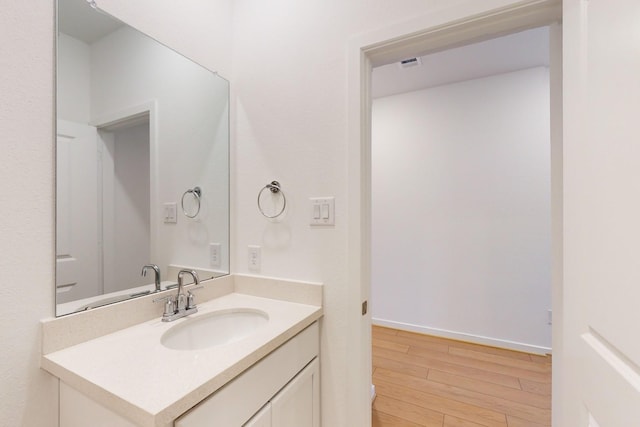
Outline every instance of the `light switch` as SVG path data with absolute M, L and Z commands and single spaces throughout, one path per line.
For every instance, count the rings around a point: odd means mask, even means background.
M 177 223 L 177 203 L 164 203 L 163 208 L 163 219 L 164 223 Z
M 329 204 L 327 203 L 323 203 L 321 206 L 321 218 L 327 220 L 329 219 L 330 215 Z
M 331 226 L 335 225 L 335 198 L 331 196 L 332 197 L 318 197 L 310 198 L 310 225 L 315 226 Z

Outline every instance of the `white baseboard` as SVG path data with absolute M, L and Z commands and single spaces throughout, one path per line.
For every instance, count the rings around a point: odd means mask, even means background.
M 445 338 L 485 345 L 541 355 L 551 354 L 551 348 L 512 341 L 476 335 L 460 332 L 452 331 L 405 323 L 375 318 L 372 318 L 372 324 L 402 330 L 421 333 Z

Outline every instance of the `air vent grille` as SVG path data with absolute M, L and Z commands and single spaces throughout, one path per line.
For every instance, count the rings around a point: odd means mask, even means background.
M 421 59 L 418 57 L 414 57 L 412 58 L 408 58 L 399 62 L 399 64 L 400 68 L 411 68 L 420 66 L 422 63 Z

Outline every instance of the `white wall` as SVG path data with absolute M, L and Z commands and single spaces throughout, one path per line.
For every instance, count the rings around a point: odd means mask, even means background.
M 0 313 L 0 341 L 5 349 L 0 354 L 0 414 L 3 426 L 48 427 L 57 426 L 57 383 L 50 375 L 39 369 L 39 320 L 54 314 L 54 179 L 54 2 L 4 1 L 0 22 L 0 36 L 3 41 L 0 45 L 0 91 L 2 98 L 0 105 L 0 128 L 3 134 L 2 153 L 4 166 L 0 170 L 0 203 L 7 208 L 0 223 L 0 296 L 6 303 Z M 173 0 L 97 1 L 104 8 L 120 12 L 120 18 L 131 24 L 150 29 L 157 38 L 174 47 L 180 48 L 208 67 L 229 71 L 230 1 L 183 0 L 178 6 Z
M 519 349 L 542 351 L 551 348 L 551 328 L 547 319 L 547 310 L 551 308 L 549 80 L 547 67 L 538 67 L 374 100 L 372 118 L 372 316 L 377 324 L 466 339 Z
M 268 3 L 256 0 L 244 0 L 235 3 L 232 87 L 235 95 L 232 119 L 235 123 L 234 183 L 232 192 L 235 202 L 232 270 L 247 274 L 247 245 L 262 246 L 262 274 L 324 282 L 325 310 L 321 334 L 322 370 L 322 419 L 325 426 L 362 426 L 361 402 L 351 376 L 363 362 L 350 349 L 349 332 L 359 317 L 360 306 L 353 296 L 359 293 L 359 283 L 349 282 L 349 230 L 359 227 L 359 223 L 348 224 L 348 124 L 346 120 L 348 108 L 348 45 L 357 36 L 430 13 L 453 20 L 510 2 L 451 1 L 447 0 L 388 2 L 383 0 L 313 1 L 276 0 Z M 257 210 L 255 198 L 260 188 L 273 179 L 279 180 L 287 196 L 290 209 L 280 222 L 266 221 Z M 318 229 L 309 227 L 308 196 L 336 196 L 336 227 Z M 399 25 L 389 36 L 398 36 Z M 437 25 L 439 19 L 434 17 L 432 24 Z
M 0 226 L 0 298 L 7 302 L 0 311 L 0 340 L 4 349 L 0 353 L 0 415 L 2 424 L 8 426 L 54 426 L 57 421 L 57 383 L 47 374 L 39 370 L 39 319 L 52 315 L 54 311 L 54 236 L 53 123 L 54 87 L 53 82 L 53 2 L 26 3 L 18 0 L 3 3 L 0 19 L 0 37 L 3 41 L 0 45 L 0 91 L 2 98 L 0 105 L 0 128 L 2 132 L 2 148 L 3 166 L 0 170 L 0 204 L 5 207 Z

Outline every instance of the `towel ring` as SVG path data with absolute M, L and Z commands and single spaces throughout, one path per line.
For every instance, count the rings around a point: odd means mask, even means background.
M 283 214 L 286 207 L 286 198 L 284 193 L 282 190 L 278 181 L 273 181 L 262 188 L 258 194 L 257 201 L 258 208 L 261 214 L 265 217 L 271 219 L 278 217 Z M 282 209 L 274 215 L 269 215 L 265 213 L 262 207 L 260 202 L 262 194 L 267 189 L 274 194 L 278 194 L 278 193 L 282 195 L 283 202 Z
M 200 187 L 197 186 L 192 189 L 189 189 L 183 193 L 181 201 L 181 205 L 184 215 L 189 218 L 195 218 L 199 214 L 201 206 L 201 198 L 202 192 Z M 197 207 L 195 212 L 193 215 L 189 214 L 185 208 L 184 202 L 186 194 L 192 194 L 197 203 Z

